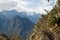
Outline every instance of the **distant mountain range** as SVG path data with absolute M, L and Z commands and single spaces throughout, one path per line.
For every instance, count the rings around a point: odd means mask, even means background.
M 34 23 L 38 22 L 36 21 L 42 16 L 38 13 L 32 12 L 26 13 L 28 12 L 17 12 L 16 10 L 12 10 L 10 11 L 6 11 L 0 12 L 0 14 L 4 15 L 9 18 L 14 17 L 12 16 L 19 15 L 21 17 L 26 17 L 32 21 Z M 32 14 L 34 15 L 31 15 Z
M 0 12 L 0 33 L 3 33 L 7 35 L 12 35 L 16 33 L 20 35 L 25 39 L 23 40 L 27 40 L 26 39 L 32 31 L 34 27 L 35 24 L 40 16 L 41 15 L 36 14 L 38 15 L 34 14 L 33 17 L 31 14 L 30 16 L 26 15 L 26 12 L 18 12 L 14 10 L 10 11 L 8 11 Z

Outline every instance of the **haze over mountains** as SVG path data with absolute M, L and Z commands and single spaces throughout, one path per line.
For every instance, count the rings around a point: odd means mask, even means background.
M 26 14 L 26 12 L 18 12 L 15 10 L 10 10 L 12 11 L 8 11 L 0 12 L 0 33 L 3 33 L 7 35 L 12 35 L 16 33 L 20 35 L 25 39 L 23 40 L 27 40 L 26 39 L 32 31 L 34 27 L 35 24 L 40 16 L 39 14 L 29 15 Z
M 17 12 L 16 10 L 12 10 L 10 11 L 6 11 L 0 12 L 0 15 L 3 15 L 7 17 L 8 18 L 10 18 L 16 15 L 18 15 L 22 17 L 26 17 L 32 21 L 34 23 L 36 23 L 38 18 L 40 18 L 41 17 L 39 13 L 31 12 Z

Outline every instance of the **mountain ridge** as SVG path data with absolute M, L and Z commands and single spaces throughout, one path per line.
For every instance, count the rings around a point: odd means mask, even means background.
M 34 23 L 33 23 L 26 17 L 20 17 L 19 15 L 15 15 L 15 16 L 9 19 L 7 18 L 3 18 L 6 16 L 3 17 L 2 15 L 0 18 L 0 32 L 5 34 L 8 35 L 12 35 L 16 33 L 17 33 L 22 36 L 24 40 L 26 40 L 26 39 L 28 36 L 32 31 L 34 27 Z
M 0 12 L 0 15 L 3 15 L 7 17 L 8 18 L 10 18 L 16 15 L 19 15 L 21 17 L 26 17 L 32 21 L 34 23 L 38 22 L 36 21 L 42 16 L 38 13 L 34 13 L 36 12 L 26 14 L 28 13 L 26 12 L 18 12 L 15 10 L 9 10 L 11 11 L 6 11 Z M 33 14 L 33 15 L 32 16 L 32 14 Z

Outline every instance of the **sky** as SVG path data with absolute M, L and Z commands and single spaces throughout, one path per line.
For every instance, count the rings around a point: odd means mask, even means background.
M 43 10 L 45 9 L 49 11 L 51 10 L 56 3 L 56 0 L 50 0 L 49 2 L 46 0 L 0 0 L 0 11 L 9 10 L 15 10 L 19 12 L 23 11 L 24 12 L 33 12 L 41 14 L 44 14 L 47 13 Z M 52 4 L 52 5 L 51 6 L 51 4 Z

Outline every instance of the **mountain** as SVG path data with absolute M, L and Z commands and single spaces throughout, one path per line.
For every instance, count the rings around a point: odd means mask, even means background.
M 7 35 L 12 35 L 16 33 L 17 33 L 22 36 L 23 39 L 26 40 L 26 39 L 32 31 L 34 27 L 35 24 L 40 17 L 40 14 L 35 13 L 31 13 L 30 11 L 30 13 L 24 12 L 18 12 L 15 10 L 9 10 L 11 11 L 6 11 L 0 12 L 0 32 L 3 33 Z
M 34 23 L 30 21 L 27 17 L 21 17 L 18 15 L 13 16 L 11 15 L 13 17 L 10 18 L 6 17 L 6 16 L 1 14 L 0 17 L 0 33 L 5 33 L 3 34 L 10 35 L 17 34 L 21 35 L 24 40 L 26 40 L 26 39 L 28 36 L 32 31 L 34 27 L 33 28 L 34 24 Z
M 18 12 L 15 10 L 9 10 L 11 11 L 6 11 L 0 12 L 0 14 L 4 15 L 9 18 L 14 17 L 12 16 L 18 15 L 22 17 L 26 17 L 32 21 L 34 23 L 38 22 L 36 21 L 42 16 L 38 13 L 32 12 L 26 13 L 28 12 Z
M 38 19 L 42 17 L 41 16 L 40 14 L 33 13 L 35 14 L 27 17 L 27 18 L 31 20 L 33 23 L 37 23 Z

